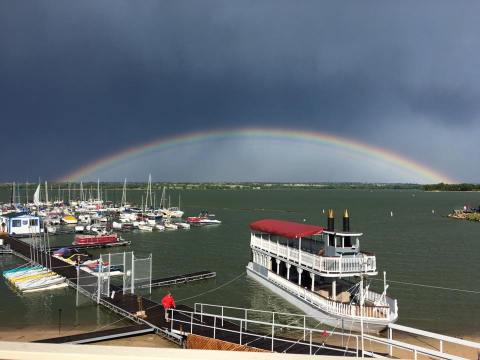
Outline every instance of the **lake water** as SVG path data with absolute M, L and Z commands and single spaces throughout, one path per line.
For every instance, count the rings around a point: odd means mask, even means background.
M 399 324 L 455 335 L 480 335 L 480 223 L 453 220 L 445 216 L 454 208 L 461 208 L 465 203 L 477 206 L 480 202 L 480 193 L 475 193 L 367 190 L 262 190 L 255 191 L 194 190 L 181 192 L 183 209 L 188 216 L 196 215 L 203 209 L 207 209 L 223 222 L 220 226 L 183 231 L 143 233 L 135 232 L 121 234 L 125 238 L 132 241 L 132 246 L 125 248 L 90 250 L 93 254 L 110 252 L 133 251 L 140 257 L 153 253 L 153 278 L 203 270 L 217 271 L 216 279 L 173 287 L 153 289 L 151 297 L 158 301 L 170 289 L 176 300 L 190 305 L 199 302 L 290 312 L 298 312 L 295 308 L 245 275 L 245 266 L 250 259 L 248 223 L 264 218 L 273 218 L 325 225 L 327 209 L 332 208 L 336 211 L 336 225 L 340 226 L 343 209 L 349 208 L 351 230 L 362 232 L 361 245 L 363 250 L 375 252 L 377 259 L 378 279 L 382 278 L 382 271 L 387 271 L 387 279 L 404 282 L 476 291 L 469 293 L 394 283 L 390 283 L 389 294 L 399 300 Z M 22 295 L 14 293 L 2 279 L 0 283 L 0 308 L 1 326 L 23 327 L 30 325 L 56 326 L 58 319 L 58 309 L 62 309 L 62 326 L 81 325 L 95 329 L 120 319 L 83 298 L 80 308 L 75 307 L 75 292 L 68 288 L 45 293 Z M 0 269 L 12 267 L 23 262 L 12 256 L 2 256 L 0 260 Z M 71 244 L 74 235 L 52 237 L 54 245 Z M 141 192 L 131 190 L 128 194 L 129 200 L 140 202 Z M 381 289 L 382 281 L 372 281 L 372 288 Z M 214 291 L 210 291 L 239 276 L 237 280 Z M 2 192 L 0 201 L 8 201 L 8 192 Z M 179 192 L 171 191 L 171 199 L 176 199 Z

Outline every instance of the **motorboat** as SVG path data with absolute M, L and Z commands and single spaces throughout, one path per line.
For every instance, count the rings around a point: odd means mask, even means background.
M 109 244 L 118 242 L 120 239 L 116 233 L 111 233 L 113 234 L 95 235 L 76 235 L 74 239 L 73 245 L 83 245 L 104 244 Z

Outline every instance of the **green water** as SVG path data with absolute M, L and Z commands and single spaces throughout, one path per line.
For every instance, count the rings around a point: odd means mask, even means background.
M 344 207 L 349 209 L 352 230 L 365 233 L 361 240 L 362 249 L 376 253 L 380 280 L 382 270 L 387 271 L 387 279 L 452 288 L 474 290 L 478 293 L 470 293 L 391 283 L 389 293 L 399 301 L 399 323 L 424 329 L 455 335 L 480 334 L 480 279 L 480 223 L 452 220 L 445 216 L 454 208 L 461 208 L 464 204 L 479 205 L 480 193 L 431 193 L 416 191 L 287 190 L 283 191 L 182 191 L 182 207 L 188 215 L 195 215 L 202 209 L 207 209 L 224 222 L 220 226 L 183 231 L 143 233 L 135 232 L 122 234 L 133 243 L 129 248 L 118 248 L 110 251 L 132 250 L 140 257 L 153 253 L 153 278 L 208 269 L 217 272 L 217 279 L 177 286 L 170 289 L 177 301 L 199 295 L 183 302 L 191 305 L 195 302 L 201 302 L 291 312 L 298 312 L 283 300 L 245 276 L 213 292 L 207 292 L 246 272 L 245 267 L 250 258 L 248 223 L 263 218 L 276 218 L 325 225 L 326 219 L 323 209 L 334 208 L 339 216 Z M 69 289 L 21 296 L 14 293 L 0 280 L 1 326 L 56 325 L 58 320 L 58 309 L 62 307 L 62 322 L 66 325 L 84 325 L 94 328 L 119 320 L 115 316 L 83 299 L 81 307 L 75 308 L 75 293 Z M 10 256 L 3 256 L 0 263 L 0 268 L 8 268 L 22 261 Z M 53 237 L 53 244 L 71 244 L 73 235 Z M 158 301 L 168 289 L 153 289 L 151 297 Z M 131 191 L 128 196 L 132 200 L 140 197 L 143 193 Z M 381 282 L 372 281 L 372 287 L 380 288 Z M 103 249 L 89 251 L 95 254 L 108 251 Z M 176 199 L 178 193 L 171 192 L 172 199 Z M 337 225 L 342 220 L 337 215 Z

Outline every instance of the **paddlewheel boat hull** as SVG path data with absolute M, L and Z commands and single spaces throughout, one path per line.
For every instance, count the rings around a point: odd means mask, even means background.
M 360 317 L 354 318 L 350 316 L 335 315 L 334 313 L 324 310 L 310 301 L 310 292 L 299 287 L 298 292 L 293 291 L 269 278 L 268 271 L 263 274 L 255 270 L 253 263 L 249 263 L 246 268 L 247 275 L 287 301 L 308 315 L 313 317 L 322 323 L 335 328 L 347 331 L 361 332 L 361 324 Z M 395 322 L 388 319 L 383 319 L 373 320 L 364 318 L 364 332 L 377 334 L 386 328 L 390 322 Z

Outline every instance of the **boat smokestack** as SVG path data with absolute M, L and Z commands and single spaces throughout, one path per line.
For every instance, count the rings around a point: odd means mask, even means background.
M 348 232 L 350 231 L 349 216 L 348 211 L 349 210 L 345 209 L 343 217 L 343 231 Z
M 350 227 L 348 210 L 346 209 L 345 209 L 343 217 L 343 231 L 348 233 L 349 231 L 350 233 Z M 345 236 L 344 241 L 344 246 L 347 247 L 351 247 L 352 245 L 352 241 L 350 236 Z
M 327 230 L 330 231 L 334 231 L 334 221 L 335 221 L 334 217 L 334 213 L 332 209 L 329 209 L 328 213 Z

